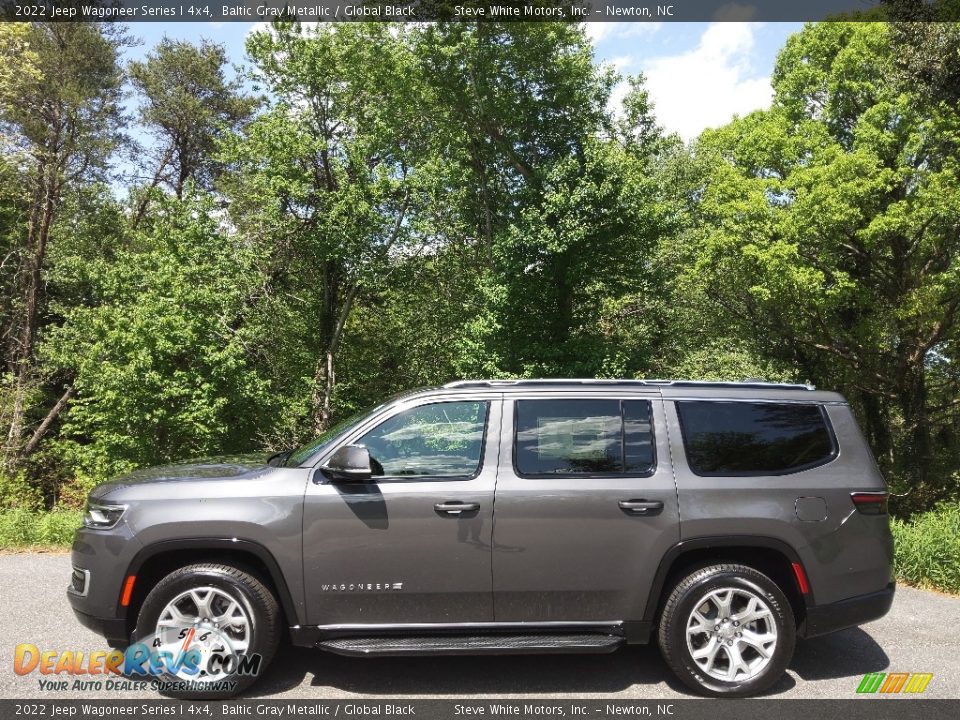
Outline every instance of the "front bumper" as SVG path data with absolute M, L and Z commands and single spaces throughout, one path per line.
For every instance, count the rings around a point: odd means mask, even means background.
M 83 626 L 104 637 L 110 647 L 119 648 L 126 648 L 129 644 L 129 639 L 127 633 L 126 622 L 125 618 L 102 618 L 87 614 L 74 607 L 73 611 L 78 620 Z
M 807 638 L 823 635 L 869 622 L 884 616 L 889 610 L 892 604 L 895 592 L 895 582 L 891 582 L 883 590 L 846 599 L 836 602 L 807 608 L 805 620 L 801 636 Z
M 128 639 L 126 609 L 119 604 L 126 571 L 134 556 L 141 546 L 125 523 L 121 522 L 119 526 L 110 530 L 95 530 L 80 528 L 75 533 L 71 556 L 74 573 L 68 583 L 67 598 L 77 618 L 81 624 L 106 638 L 110 644 L 126 646 Z M 78 573 L 85 573 L 85 582 L 79 582 Z

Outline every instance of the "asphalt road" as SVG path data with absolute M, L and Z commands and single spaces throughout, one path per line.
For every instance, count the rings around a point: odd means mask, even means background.
M 655 646 L 625 648 L 608 655 L 352 659 L 304 649 L 284 647 L 264 677 L 245 695 L 287 699 L 380 698 L 575 697 L 586 698 L 661 699 L 691 696 L 668 672 Z M 850 698 L 864 674 L 877 671 L 935 673 L 924 695 L 933 698 L 960 698 L 960 598 L 900 587 L 890 614 L 866 626 L 799 643 L 788 674 L 770 693 L 771 698 Z M 101 639 L 76 623 L 64 594 L 70 571 L 68 555 L 34 554 L 0 554 L 0 698 L 112 698 L 157 697 L 150 692 L 44 692 L 39 689 L 37 672 L 20 678 L 13 671 L 13 653 L 17 643 L 34 643 L 41 649 L 90 651 L 107 649 Z

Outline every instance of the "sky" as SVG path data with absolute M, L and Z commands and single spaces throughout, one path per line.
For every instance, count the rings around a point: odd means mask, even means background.
M 623 75 L 644 72 L 658 122 L 669 131 L 678 132 L 686 141 L 695 138 L 706 128 L 721 126 L 737 115 L 768 107 L 772 96 L 770 81 L 777 53 L 790 34 L 803 28 L 801 23 L 767 23 L 724 22 L 712 23 L 591 23 L 587 29 L 595 44 L 595 55 L 599 61 L 611 64 Z M 624 84 L 614 90 L 613 102 L 618 103 L 626 89 Z
M 768 106 L 771 99 L 770 79 L 777 53 L 790 34 L 801 29 L 801 23 L 758 23 L 736 22 L 706 23 L 608 23 L 587 23 L 587 31 L 594 42 L 596 61 L 613 65 L 622 75 L 644 72 L 659 123 L 669 131 L 678 133 L 686 140 L 694 139 L 705 128 L 722 126 L 735 115 L 742 115 Z M 245 64 L 244 40 L 254 23 L 135 23 L 130 26 L 131 33 L 144 41 L 127 53 L 131 59 L 140 58 L 164 36 L 195 41 L 204 38 L 224 45 L 232 63 Z M 615 89 L 612 101 L 616 107 L 626 90 L 625 82 Z

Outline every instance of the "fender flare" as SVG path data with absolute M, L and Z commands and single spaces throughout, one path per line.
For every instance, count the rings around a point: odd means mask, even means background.
M 652 626 L 661 601 L 661 597 L 668 574 L 675 561 L 687 552 L 709 548 L 736 547 L 754 547 L 778 551 L 792 563 L 797 563 L 804 567 L 800 556 L 792 546 L 784 541 L 774 537 L 754 535 L 724 535 L 720 536 L 704 536 L 682 540 L 671 547 L 664 555 L 659 565 L 650 589 L 642 621 Z M 806 609 L 816 605 L 812 589 L 802 596 Z
M 124 576 L 136 575 L 147 561 L 157 556 L 170 552 L 196 550 L 225 550 L 251 554 L 263 563 L 268 572 L 289 625 L 298 625 L 300 616 L 289 590 L 284 574 L 271 552 L 259 542 L 236 538 L 212 537 L 191 537 L 157 541 L 145 546 L 138 551 L 131 561 Z M 126 618 L 126 608 L 118 608 L 123 612 L 122 616 Z

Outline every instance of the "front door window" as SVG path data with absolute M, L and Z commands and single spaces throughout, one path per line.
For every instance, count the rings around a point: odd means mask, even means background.
M 366 446 L 370 453 L 374 476 L 386 478 L 428 478 L 461 479 L 475 477 L 480 469 L 488 405 L 486 401 L 460 401 L 435 403 L 417 407 L 398 413 L 354 442 Z

